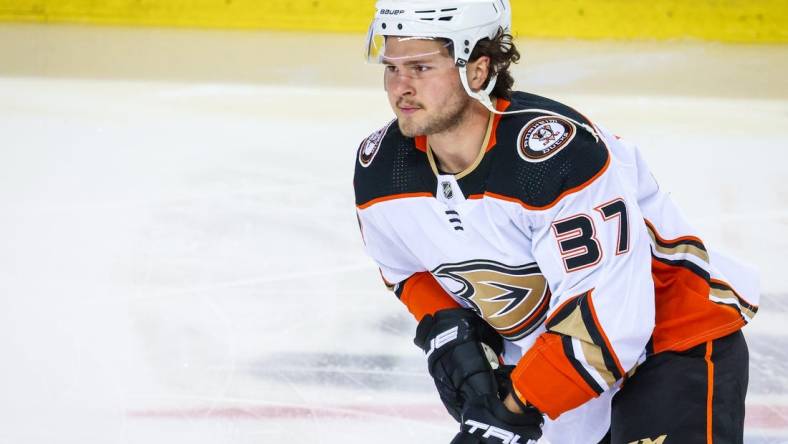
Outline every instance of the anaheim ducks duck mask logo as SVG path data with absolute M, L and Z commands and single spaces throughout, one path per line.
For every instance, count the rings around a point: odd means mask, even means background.
M 441 265 L 432 274 L 437 278 L 458 297 L 466 302 L 482 317 L 505 338 L 511 340 L 519 339 L 529 334 L 543 322 L 549 306 L 550 292 L 545 279 L 535 263 L 513 267 L 491 261 L 478 260 L 455 264 Z
M 359 147 L 359 163 L 366 168 L 371 164 L 379 150 L 382 142 L 389 128 L 394 121 L 392 121 L 384 127 L 372 134 L 363 141 Z
M 575 124 L 565 119 L 558 117 L 544 116 L 532 120 L 527 124 L 523 128 L 518 136 L 518 152 L 523 159 L 529 162 L 540 162 L 549 159 L 570 143 L 574 137 L 576 132 Z

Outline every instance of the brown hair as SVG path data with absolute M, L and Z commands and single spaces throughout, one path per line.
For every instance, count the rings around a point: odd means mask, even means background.
M 484 56 L 490 57 L 490 71 L 488 76 L 488 80 L 493 75 L 497 74 L 497 81 L 491 93 L 492 97 L 507 99 L 511 98 L 512 88 L 514 83 L 514 79 L 510 73 L 509 68 L 512 63 L 517 63 L 520 58 L 520 54 L 513 42 L 513 36 L 507 33 L 501 28 L 493 39 L 485 38 L 478 41 L 470 56 L 469 61 L 473 62 Z M 489 81 L 486 81 L 482 87 L 487 87 Z

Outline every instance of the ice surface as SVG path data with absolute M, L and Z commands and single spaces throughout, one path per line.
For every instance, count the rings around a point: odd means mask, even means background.
M 227 60 L 202 60 L 211 77 L 178 80 L 157 62 L 151 79 L 134 71 L 114 72 L 108 60 L 95 56 L 104 71 L 92 78 L 90 66 L 44 63 L 47 48 L 63 48 L 63 36 L 95 35 L 90 28 L 0 27 L 3 36 L 38 36 L 0 45 L 0 78 L 0 350 L 0 443 L 29 444 L 192 443 L 448 443 L 455 429 L 433 392 L 420 351 L 410 343 L 415 324 L 380 283 L 376 269 L 363 253 L 355 218 L 351 182 L 356 147 L 365 136 L 387 122 L 391 113 L 375 80 L 359 73 L 358 87 L 332 79 L 354 67 L 345 63 L 314 81 L 301 58 L 261 60 L 257 82 L 214 66 Z M 764 295 L 756 321 L 745 329 L 752 358 L 748 402 L 747 443 L 788 443 L 788 280 L 783 269 L 788 242 L 787 145 L 781 131 L 788 126 L 788 91 L 762 67 L 776 66 L 784 74 L 786 48 L 670 43 L 636 44 L 545 42 L 545 53 L 529 52 L 520 86 L 569 102 L 600 123 L 640 145 L 661 185 L 669 190 L 712 245 L 757 266 Z M 101 29 L 107 45 L 88 48 L 98 54 L 111 53 L 112 42 L 137 32 L 145 42 L 221 42 L 275 37 L 211 33 L 115 30 Z M 761 63 L 753 70 L 714 73 L 721 54 Z M 343 47 L 348 36 L 319 37 L 324 48 Z M 697 88 L 676 87 L 664 75 L 672 72 Z M 621 87 L 617 95 L 603 79 L 606 68 Z M 561 58 L 555 53 L 579 54 L 593 47 L 596 56 Z M 35 51 L 30 58 L 12 57 L 25 44 Z M 687 64 L 700 67 L 707 81 L 691 76 Z M 143 57 L 126 47 L 117 57 Z M 90 55 L 74 50 L 75 57 L 90 61 Z M 741 83 L 725 83 L 738 74 Z

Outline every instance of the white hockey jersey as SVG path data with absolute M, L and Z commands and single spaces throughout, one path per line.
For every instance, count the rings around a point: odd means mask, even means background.
M 607 431 L 611 396 L 627 373 L 652 354 L 667 350 L 682 350 L 740 329 L 757 311 L 757 283 L 750 272 L 725 258 L 716 259 L 692 230 L 665 193 L 661 192 L 636 149 L 597 127 L 568 106 L 534 95 L 516 92 L 510 101 L 497 100 L 499 110 L 534 110 L 520 114 L 491 117 L 485 141 L 474 164 L 461 174 L 442 174 L 436 166 L 426 137 L 404 138 L 395 121 L 368 137 L 359 147 L 354 182 L 358 217 L 367 252 L 378 265 L 384 280 L 417 319 L 445 308 L 460 306 L 472 309 L 506 339 L 505 361 L 517 365 L 511 377 L 519 394 L 551 418 L 544 431 L 550 442 L 592 442 Z

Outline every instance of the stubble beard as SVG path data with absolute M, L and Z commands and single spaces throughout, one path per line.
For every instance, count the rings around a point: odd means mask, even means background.
M 412 117 L 399 118 L 398 123 L 401 133 L 407 137 L 426 136 L 443 132 L 459 127 L 465 119 L 465 115 L 469 111 L 471 98 L 464 93 L 456 95 L 442 106 L 438 108 L 434 115 L 425 117 L 422 121 L 417 121 Z

